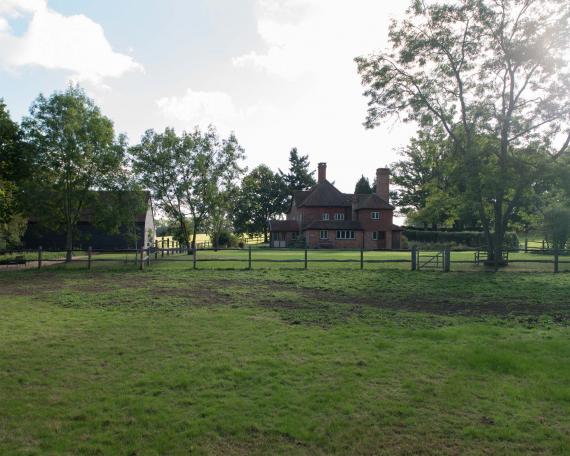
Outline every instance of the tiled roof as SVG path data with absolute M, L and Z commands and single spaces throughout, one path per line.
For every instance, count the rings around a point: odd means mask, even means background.
M 356 195 L 357 202 L 356 206 L 356 210 L 367 209 L 385 209 L 392 210 L 395 208 L 375 193 L 372 194 L 360 194 Z
M 294 196 L 295 204 L 299 207 L 350 207 L 352 203 L 351 200 L 351 196 L 341 192 L 328 181 L 325 181 L 314 186 L 311 190 L 307 191 L 296 192 Z
M 298 221 L 294 220 L 269 220 L 269 227 L 271 232 L 292 232 L 299 231 L 299 225 Z

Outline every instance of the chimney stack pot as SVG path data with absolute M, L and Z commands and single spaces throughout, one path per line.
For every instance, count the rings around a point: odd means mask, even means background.
M 389 168 L 378 168 L 376 172 L 376 194 L 381 198 L 387 202 L 389 202 L 390 173 Z
M 327 178 L 326 173 L 327 168 L 327 164 L 323 162 L 322 162 L 318 164 L 318 183 L 322 183 L 326 181 Z

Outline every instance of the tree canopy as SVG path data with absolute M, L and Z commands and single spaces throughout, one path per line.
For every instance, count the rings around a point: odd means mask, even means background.
M 280 174 L 274 172 L 265 165 L 259 165 L 243 178 L 235 206 L 234 217 L 234 225 L 236 232 L 248 234 L 264 233 L 265 242 L 268 242 L 268 220 L 286 211 L 288 200 L 288 191 L 287 186 Z
M 387 118 L 396 116 L 423 126 L 438 125 L 451 141 L 456 170 L 457 186 L 476 210 L 486 234 L 490 259 L 501 263 L 505 232 L 509 223 L 521 208 L 523 201 L 547 166 L 567 154 L 570 143 L 570 77 L 568 61 L 570 54 L 570 3 L 557 0 L 465 0 L 428 3 L 418 0 L 413 2 L 404 19 L 392 22 L 388 35 L 389 47 L 385 52 L 356 59 L 369 102 L 366 127 L 373 128 Z
M 317 184 L 314 178 L 315 171 L 310 171 L 310 164 L 308 155 L 299 155 L 297 148 L 293 148 L 290 152 L 289 159 L 290 166 L 288 172 L 284 173 L 283 171 L 279 170 L 280 175 L 284 181 L 288 189 L 290 195 L 299 190 L 305 190 Z
M 179 137 L 173 129 L 167 128 L 162 134 L 150 129 L 145 133 L 139 145 L 132 147 L 130 151 L 134 170 L 142 185 L 150 191 L 159 208 L 172 218 L 177 221 L 189 247 L 195 244 L 198 231 L 218 224 L 221 217 L 226 217 L 227 199 L 232 197 L 231 189 L 235 186 L 235 181 L 243 171 L 240 164 L 245 155 L 234 134 L 225 139 L 220 138 L 215 128 L 211 126 L 205 132 L 196 127 L 192 132 L 183 132 Z M 192 223 L 188 228 L 188 218 Z M 192 230 L 190 242 L 190 227 Z
M 116 138 L 112 121 L 103 115 L 98 107 L 79 87 L 69 86 L 65 92 L 56 92 L 47 98 L 40 94 L 30 109 L 30 115 L 23 120 L 22 126 L 27 142 L 31 146 L 40 177 L 31 189 L 30 199 L 35 217 L 44 218 L 44 222 L 63 228 L 66 234 L 66 248 L 68 252 L 68 262 L 73 245 L 73 235 L 83 208 L 90 202 L 94 190 L 105 189 L 123 172 L 125 153 L 125 141 L 123 137 Z
M 369 179 L 362 175 L 360 179 L 356 182 L 354 194 L 369 194 L 373 193 L 373 189 L 370 183 Z

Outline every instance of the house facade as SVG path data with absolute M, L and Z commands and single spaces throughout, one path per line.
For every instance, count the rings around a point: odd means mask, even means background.
M 318 168 L 318 182 L 311 190 L 295 192 L 285 220 L 269 220 L 271 236 L 271 247 L 278 248 L 294 247 L 323 248 L 338 248 L 376 250 L 381 249 L 400 249 L 401 228 L 393 224 L 393 215 L 394 207 L 389 204 L 390 170 L 385 168 L 378 168 L 376 175 L 376 192 L 371 194 L 347 194 L 341 192 L 327 180 L 327 163 L 319 163 Z

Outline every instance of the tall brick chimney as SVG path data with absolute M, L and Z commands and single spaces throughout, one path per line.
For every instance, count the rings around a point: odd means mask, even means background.
M 322 162 L 318 164 L 318 182 L 319 184 L 325 182 L 326 178 L 327 163 Z
M 387 168 L 378 168 L 376 172 L 376 192 L 378 196 L 387 202 L 389 202 L 390 173 L 390 170 Z

